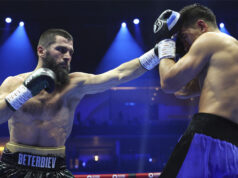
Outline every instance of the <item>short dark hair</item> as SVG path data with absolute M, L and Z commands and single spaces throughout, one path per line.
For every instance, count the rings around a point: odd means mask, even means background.
M 182 9 L 180 11 L 180 22 L 182 27 L 189 27 L 194 25 L 198 19 L 202 19 L 207 22 L 211 24 L 212 26 L 217 27 L 216 18 L 215 14 L 212 11 L 212 10 L 207 7 L 197 3 L 194 4 L 186 6 Z
M 65 30 L 61 29 L 49 29 L 47 30 L 41 34 L 38 44 L 39 47 L 39 45 L 45 47 L 45 48 L 49 47 L 52 43 L 54 43 L 56 39 L 54 38 L 57 36 L 61 36 L 69 40 L 69 41 L 73 41 L 73 38 L 71 34 Z

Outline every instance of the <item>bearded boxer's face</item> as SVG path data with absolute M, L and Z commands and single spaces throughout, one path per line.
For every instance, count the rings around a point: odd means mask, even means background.
M 46 50 L 46 54 L 42 59 L 43 63 L 43 67 L 49 68 L 55 72 L 57 80 L 56 83 L 59 87 L 64 85 L 68 83 L 69 81 L 69 76 L 68 76 L 70 69 L 70 63 L 72 58 L 73 50 L 73 42 L 71 41 L 69 41 L 65 38 L 60 36 L 56 36 L 56 40 L 55 43 L 51 44 Z

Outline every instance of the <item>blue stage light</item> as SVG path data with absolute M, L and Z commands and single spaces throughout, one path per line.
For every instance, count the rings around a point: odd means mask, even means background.
M 19 24 L 19 26 L 24 26 L 24 22 L 22 20 Z
M 6 23 L 11 23 L 12 21 L 13 20 L 9 17 L 8 16 L 5 20 Z
M 133 20 L 134 25 L 135 24 L 139 24 L 140 22 L 141 21 L 137 18 Z
M 96 72 L 97 74 L 102 73 L 106 71 L 116 67 L 125 62 L 126 62 L 130 59 L 132 59 L 136 57 L 134 56 L 139 56 L 144 53 L 143 52 L 143 51 L 137 43 L 131 34 L 127 27 L 123 27 L 123 23 L 127 24 L 124 22 L 123 22 L 115 38 L 104 56 L 101 61 L 99 66 L 98 67 Z M 140 26 L 135 26 L 138 27 Z
M 220 31 L 226 34 L 230 35 L 230 34 L 226 28 L 224 23 L 220 23 L 219 26 Z
M 220 23 L 219 27 L 220 25 L 220 28 L 224 28 L 225 24 L 224 26 L 224 23 Z
M 37 59 L 25 29 L 25 28 L 18 26 L 4 42 L 0 47 L 0 57 L 1 61 L 0 66 L 0 80 L 4 79 L 10 75 L 15 75 L 29 71 L 34 70 L 35 67 L 37 63 Z M 9 67 L 7 66 L 11 66 L 11 70 Z
M 121 25 L 122 27 L 126 27 L 126 23 L 124 21 Z

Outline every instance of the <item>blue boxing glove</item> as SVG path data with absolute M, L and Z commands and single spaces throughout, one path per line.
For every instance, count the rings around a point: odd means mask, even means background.
M 159 42 L 155 47 L 154 49 L 157 56 L 159 56 L 159 60 L 163 59 L 164 58 L 170 58 L 175 59 L 176 55 L 176 49 L 175 38 L 171 38 L 172 36 L 176 36 L 176 32 L 177 33 L 180 26 L 180 15 L 178 12 L 174 11 L 167 9 L 169 10 L 165 10 L 159 17 L 154 24 L 154 32 L 156 36 L 156 41 Z
M 154 32 L 156 36 L 156 42 L 159 42 L 165 39 L 166 39 L 166 41 L 163 42 L 158 44 L 152 49 L 138 58 L 142 66 L 148 70 L 154 69 L 153 68 L 157 65 L 158 65 L 161 59 L 166 58 L 174 58 L 175 56 L 175 41 L 173 41 L 166 38 L 171 38 L 172 35 L 176 33 L 179 27 L 180 22 L 179 24 L 180 15 L 178 12 L 170 10 L 165 10 L 159 17 L 154 24 Z
M 156 42 L 159 42 L 164 39 L 169 38 L 178 32 L 178 30 L 180 27 L 180 13 L 176 12 L 177 11 L 173 11 L 169 9 L 162 12 L 162 13 L 155 22 L 154 25 L 154 35 L 155 33 Z
M 44 89 L 49 93 L 53 92 L 55 85 L 55 77 L 56 79 L 55 73 L 51 70 L 47 68 L 40 68 L 35 71 L 30 75 L 26 78 L 22 85 L 21 85 L 12 92 L 6 96 L 5 100 L 10 108 L 15 111 L 19 109 L 22 105 L 32 97 L 38 94 L 42 90 Z

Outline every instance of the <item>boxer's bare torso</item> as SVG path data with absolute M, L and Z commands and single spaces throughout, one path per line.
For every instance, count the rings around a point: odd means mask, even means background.
M 19 110 L 14 112 L 14 113 L 8 122 L 10 134 L 10 142 L 28 145 L 40 146 L 47 147 L 54 147 L 63 146 L 72 129 L 75 108 L 83 95 L 80 90 L 72 96 L 74 86 L 70 84 L 60 90 L 61 91 L 57 90 L 50 94 L 43 90 L 42 89 L 41 93 L 32 98 L 23 105 Z M 5 86 L 8 85 L 9 90 L 13 90 L 22 83 L 29 74 L 23 74 L 16 77 L 11 78 L 8 83 L 5 83 Z M 73 79 L 71 76 L 71 82 Z
M 20 85 L 21 85 L 30 73 L 21 74 L 14 77 L 8 77 L 2 84 L 0 88 L 0 97 L 1 123 L 2 123 L 8 120 L 10 135 L 10 142 L 27 145 L 45 147 L 57 147 L 64 146 L 65 143 L 72 130 L 75 108 L 83 97 L 87 94 L 92 94 L 101 92 L 115 86 L 133 79 L 141 75 L 147 71 L 140 64 L 138 59 L 135 59 L 121 65 L 113 70 L 104 73 L 99 75 L 88 74 L 86 73 L 77 72 L 69 74 L 69 83 L 61 89 L 57 89 L 52 93 L 50 94 L 43 90 L 37 95 L 28 100 L 18 111 L 10 111 L 4 99 L 9 93 L 14 90 Z
M 0 87 L 0 123 L 9 122 L 10 142 L 20 144 L 43 147 L 59 147 L 64 145 L 71 132 L 73 124 L 74 114 L 76 107 L 85 94 L 92 94 L 104 91 L 112 87 L 131 80 L 138 77 L 147 71 L 146 69 L 142 67 L 137 57 L 136 59 L 130 61 L 122 64 L 116 68 L 107 72 L 97 75 L 79 72 L 69 73 L 69 83 L 56 89 L 50 94 L 43 90 L 38 94 L 30 99 L 25 103 L 16 111 L 12 111 L 7 105 L 5 98 L 13 91 L 21 85 L 24 81 L 32 72 L 20 74 L 16 76 L 6 78 Z M 69 66 L 72 57 L 73 45 L 72 41 L 69 41 L 65 38 L 60 36 L 56 36 L 56 40 L 47 49 L 41 48 L 38 49 L 39 60 L 36 69 L 42 68 L 43 58 L 39 56 L 44 55 L 47 50 L 52 59 L 50 60 L 55 60 L 56 64 L 64 67 Z
M 216 114 L 227 118 L 238 124 L 238 93 L 237 95 L 238 87 L 238 41 L 231 37 L 222 33 L 211 33 L 211 38 L 214 38 L 214 46 L 216 46 L 215 52 L 209 57 L 209 62 L 200 75 L 201 91 L 199 105 L 199 112 L 202 112 Z
M 197 37 L 196 31 L 192 28 L 183 31 L 184 35 L 190 42 L 197 38 L 193 43 L 192 44 L 190 49 L 184 57 L 183 57 L 176 63 L 171 60 L 160 61 L 160 74 L 165 81 L 170 83 L 166 83 L 167 87 L 165 90 L 169 91 L 169 93 L 175 93 L 178 98 L 187 98 L 195 95 L 194 93 L 200 94 L 199 105 L 199 112 L 215 114 L 226 118 L 238 124 L 238 97 L 237 93 L 238 89 L 238 41 L 234 38 L 218 31 L 210 32 L 205 33 Z M 185 85 L 191 80 L 198 77 L 199 85 Z M 170 68 L 166 67 L 170 65 Z M 198 86 L 197 88 L 193 86 Z

